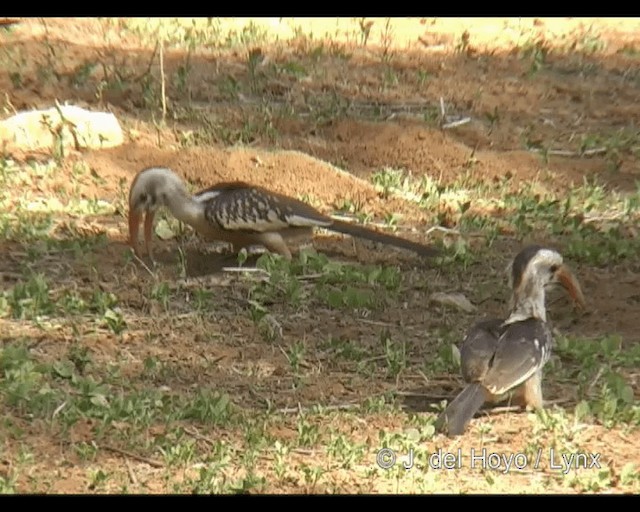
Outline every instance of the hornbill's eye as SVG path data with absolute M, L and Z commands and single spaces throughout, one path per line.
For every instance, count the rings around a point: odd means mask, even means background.
M 557 265 L 552 265 L 550 268 L 550 272 L 553 274 L 554 273 L 558 270 L 559 266 Z

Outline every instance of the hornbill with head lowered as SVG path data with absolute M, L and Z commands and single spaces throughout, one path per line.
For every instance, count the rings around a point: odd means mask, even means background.
M 543 407 L 541 383 L 543 367 L 550 358 L 553 341 L 552 331 L 546 320 L 545 287 L 551 284 L 560 284 L 580 307 L 584 307 L 584 299 L 579 283 L 571 271 L 563 262 L 562 256 L 554 250 L 531 244 L 520 251 L 510 265 L 510 280 L 512 288 L 511 309 L 509 318 L 483 320 L 472 326 L 462 343 L 460 354 L 462 375 L 467 385 L 436 420 L 436 428 L 453 436 L 462 434 L 475 414 L 486 401 L 496 401 L 502 395 L 510 391 L 514 391 L 514 401 L 537 410 Z
M 291 197 L 239 181 L 218 184 L 192 195 L 188 193 L 184 182 L 171 169 L 151 167 L 140 171 L 132 182 L 129 195 L 129 243 L 139 257 L 138 232 L 142 216 L 146 214 L 143 227 L 145 248 L 152 259 L 151 243 L 154 214 L 163 205 L 179 220 L 191 226 L 207 239 L 225 241 L 232 245 L 234 252 L 251 245 L 260 245 L 290 260 L 291 253 L 286 240 L 304 234 L 310 235 L 314 226 L 413 251 L 420 255 L 429 257 L 438 255 L 439 251 L 432 247 L 354 224 L 333 219 L 321 213 L 306 203 Z

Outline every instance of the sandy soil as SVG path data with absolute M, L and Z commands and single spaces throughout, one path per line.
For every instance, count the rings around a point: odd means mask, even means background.
M 98 360 L 121 358 L 124 350 L 138 363 L 151 353 L 174 368 L 161 384 L 177 390 L 215 383 L 245 407 L 263 407 L 252 391 L 256 385 L 277 406 L 352 403 L 393 388 L 418 393 L 426 386 L 417 370 L 433 354 L 429 344 L 435 328 L 448 331 L 453 341 L 478 314 L 461 314 L 427 303 L 433 291 L 463 292 L 486 314 L 501 314 L 505 303 L 504 264 L 524 241 L 515 234 L 500 237 L 478 264 L 441 271 L 399 251 L 377 248 L 340 236 L 318 233 L 314 247 L 340 260 L 399 265 L 404 275 L 405 298 L 364 319 L 319 308 L 289 319 L 286 304 L 274 304 L 272 312 L 284 323 L 283 347 L 305 339 L 314 373 L 304 386 L 292 390 L 283 353 L 261 340 L 249 316 L 239 314 L 243 288 L 219 270 L 231 260 L 192 237 L 185 244 L 189 278 L 212 283 L 216 298 L 205 324 L 190 322 L 187 308 L 169 313 L 154 310 L 148 296 L 153 280 L 127 256 L 124 193 L 136 171 L 151 165 L 172 167 L 195 188 L 237 178 L 308 200 L 329 214 L 349 200 L 377 222 L 394 213 L 400 215 L 398 233 L 418 241 L 451 243 L 451 237 L 427 230 L 447 217 L 446 212 L 429 211 L 399 197 L 385 197 L 371 184 L 371 175 L 385 167 L 408 169 L 416 179 L 426 175 L 446 186 L 463 178 L 516 188 L 526 181 L 537 181 L 541 189 L 558 193 L 589 180 L 605 185 L 608 191 L 633 192 L 640 177 L 637 136 L 636 120 L 640 118 L 640 80 L 637 70 L 640 20 L 448 19 L 394 20 L 385 32 L 384 20 L 375 20 L 366 47 L 357 44 L 361 34 L 350 25 L 315 26 L 315 43 L 325 30 L 334 38 L 314 55 L 312 43 L 291 29 L 292 22 L 270 18 L 260 21 L 287 43 L 258 44 L 261 60 L 252 71 L 244 51 L 212 49 L 192 54 L 186 87 L 178 88 L 176 76 L 185 59 L 185 50 L 167 48 L 165 56 L 168 108 L 166 123 L 160 122 L 157 88 L 145 88 L 142 76 L 149 65 L 154 45 L 141 46 L 134 31 L 88 19 L 24 20 L 0 40 L 8 70 L 21 60 L 19 88 L 10 72 L 0 71 L 0 90 L 4 91 L 5 111 L 50 106 L 54 99 L 114 111 L 126 129 L 127 143 L 115 149 L 69 154 L 55 183 L 49 183 L 39 193 L 66 188 L 83 197 L 104 199 L 120 206 L 115 216 L 87 220 L 87 232 L 106 232 L 109 242 L 92 253 L 90 263 L 68 257 L 47 268 L 47 262 L 36 263 L 53 278 L 113 289 L 131 320 L 124 338 L 107 333 L 82 338 Z M 617 333 L 627 345 L 638 343 L 640 267 L 632 258 L 601 267 L 571 261 L 588 297 L 589 311 L 579 318 L 565 298 L 558 298 L 551 316 L 565 334 L 592 336 Z M 381 325 L 388 326 L 410 343 L 410 367 L 397 381 L 364 377 L 323 355 L 322 342 L 330 338 L 351 340 L 376 353 Z M 85 492 L 85 469 L 75 470 L 70 453 L 42 428 L 25 422 L 23 428 L 33 430 L 32 449 L 47 456 L 34 465 L 33 474 L 54 476 L 53 492 Z M 580 434 L 581 446 L 600 451 L 616 468 L 640 459 L 638 435 L 591 426 Z M 485 440 L 492 449 L 517 451 L 527 440 L 527 415 L 504 414 L 494 418 L 494 436 Z M 520 474 L 489 489 L 497 492 L 563 490 L 563 483 L 547 476 Z M 334 472 L 330 478 L 339 480 L 314 490 L 411 491 L 414 483 L 366 482 Z M 120 85 L 95 93 L 103 71 L 98 64 L 83 81 L 76 80 L 82 65 L 102 61 L 134 74 Z M 178 281 L 176 240 L 156 241 L 162 279 Z M 449 474 L 434 483 L 434 490 L 488 491 L 486 480 Z M 363 442 L 375 438 L 378 429 L 402 429 L 400 419 L 377 417 L 365 426 L 355 422 L 350 431 Z M 73 337 L 64 330 L 39 342 L 38 350 L 48 357 L 63 355 Z M 425 393 L 449 398 L 460 382 L 445 372 L 432 375 Z M 470 123 L 446 131 L 437 127 L 441 97 L 449 115 L 472 117 Z M 20 243 L 3 243 L 3 266 L 9 272 L 19 269 Z M 69 178 L 75 163 L 82 160 L 100 180 Z M 573 398 L 571 384 L 549 384 L 548 395 Z M 440 439 L 429 447 L 469 448 L 478 438 L 452 442 Z M 563 247 L 562 236 L 535 232 L 534 241 Z M 71 442 L 91 438 L 92 425 L 75 425 Z M 3 323 L 5 342 L 25 333 L 25 327 Z M 99 462 L 122 467 L 121 456 L 103 451 Z M 616 149 L 581 157 L 581 147 L 598 148 L 617 143 Z M 161 484 L 148 472 L 143 491 L 163 491 Z M 308 489 L 295 481 L 269 492 L 300 492 Z M 545 62 L 539 70 L 523 48 L 533 48 Z M 546 162 L 534 148 L 572 152 L 568 157 L 550 153 Z M 46 154 L 12 155 L 19 160 L 48 158 Z M 149 68 L 157 86 L 159 73 L 156 58 Z M 562 55 L 557 49 L 573 46 L 576 50 Z

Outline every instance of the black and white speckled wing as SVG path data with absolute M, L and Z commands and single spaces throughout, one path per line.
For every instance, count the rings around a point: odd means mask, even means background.
M 332 220 L 319 212 L 309 205 L 296 199 L 241 182 L 233 182 L 220 184 L 202 191 L 193 196 L 194 201 L 206 203 L 205 214 L 207 220 L 216 224 L 222 229 L 232 231 L 257 232 L 261 233 L 281 230 L 292 227 L 325 227 L 332 224 Z
M 519 385 L 544 366 L 550 357 L 553 341 L 553 337 L 548 325 L 540 320 L 533 318 L 507 325 L 499 340 L 491 365 L 486 374 L 483 383 L 487 390 L 496 395 L 502 394 Z
M 498 346 L 500 336 L 504 331 L 503 324 L 505 319 L 489 319 L 480 321 L 473 325 L 465 337 L 460 347 L 460 358 L 462 375 L 465 381 L 469 383 L 482 381 L 490 367 L 495 353 Z

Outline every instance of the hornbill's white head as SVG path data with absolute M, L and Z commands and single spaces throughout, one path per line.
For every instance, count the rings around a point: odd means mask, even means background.
M 520 251 L 509 266 L 509 279 L 512 290 L 511 308 L 514 312 L 526 303 L 530 303 L 538 317 L 545 321 L 544 306 L 544 293 L 546 287 L 558 284 L 564 288 L 577 305 L 581 308 L 585 308 L 585 300 L 579 283 L 569 267 L 565 264 L 561 255 L 555 250 L 538 245 L 529 245 Z
M 137 255 L 141 256 L 138 250 L 138 229 L 144 213 L 145 215 L 143 232 L 146 252 L 151 256 L 151 243 L 153 222 L 156 211 L 163 206 L 170 206 L 170 201 L 189 197 L 182 181 L 174 172 L 167 168 L 158 168 L 154 167 L 141 170 L 134 179 L 131 186 L 129 196 L 129 243 Z

